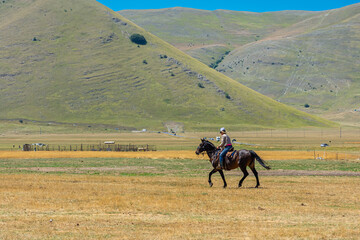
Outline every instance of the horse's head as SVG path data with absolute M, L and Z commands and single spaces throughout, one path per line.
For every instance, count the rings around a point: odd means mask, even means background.
M 198 155 L 203 152 L 206 151 L 214 151 L 216 148 L 212 143 L 204 139 L 201 139 L 201 142 L 197 148 L 196 152 L 194 152 Z

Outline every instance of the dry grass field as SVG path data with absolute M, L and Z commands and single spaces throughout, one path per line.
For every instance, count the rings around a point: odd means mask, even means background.
M 219 174 L 213 174 L 213 188 L 208 187 L 207 177 L 211 168 L 206 155 L 196 156 L 194 152 L 199 142 L 199 137 L 212 136 L 217 133 L 189 133 L 183 138 L 154 133 L 84 134 L 4 135 L 0 135 L 0 148 L 8 149 L 10 145 L 37 142 L 52 144 L 64 144 L 95 143 L 106 140 L 114 140 L 121 144 L 155 144 L 163 151 L 148 152 L 44 152 L 0 151 L 0 239 L 168 239 L 359 239 L 360 190 L 359 141 L 356 133 L 337 139 L 334 134 L 327 138 L 314 134 L 310 137 L 298 138 L 303 132 L 283 132 L 262 132 L 261 138 L 259 132 L 233 133 L 232 137 L 241 142 L 250 143 L 255 145 L 236 145 L 237 149 L 243 148 L 254 149 L 274 170 L 267 171 L 256 164 L 260 177 L 261 188 L 255 190 L 255 179 L 251 174 L 245 181 L 242 188 L 238 190 L 237 185 L 242 173 L 238 170 L 225 173 L 228 185 L 228 189 L 223 189 Z M 324 149 L 318 147 L 325 139 L 332 139 L 331 147 Z
M 34 174 L 1 174 L 0 189 L 0 239 L 358 239 L 360 232 L 358 227 L 360 223 L 359 179 L 352 177 L 262 177 L 262 188 L 253 189 L 254 179 L 245 181 L 244 189 L 235 188 L 239 177 L 228 176 L 229 189 L 222 189 L 219 176 L 214 177 L 214 188 L 208 188 L 206 177 L 132 176 L 50 175 Z

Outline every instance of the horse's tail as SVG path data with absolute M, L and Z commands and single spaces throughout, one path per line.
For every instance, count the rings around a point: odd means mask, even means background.
M 268 170 L 271 169 L 270 166 L 267 165 L 264 160 L 259 157 L 253 150 L 248 151 L 251 153 L 252 157 L 254 157 L 260 164 L 261 165 Z

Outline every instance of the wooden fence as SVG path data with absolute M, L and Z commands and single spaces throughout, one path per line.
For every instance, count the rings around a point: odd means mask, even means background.
M 126 145 L 114 144 L 85 144 L 73 145 L 75 144 L 67 145 L 53 145 L 39 146 L 35 145 L 25 144 L 23 147 L 23 151 L 105 151 L 126 152 L 149 151 L 156 151 L 156 146 L 152 145 L 136 145 L 130 144 Z

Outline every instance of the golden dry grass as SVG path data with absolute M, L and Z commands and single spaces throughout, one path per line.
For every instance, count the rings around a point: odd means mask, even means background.
M 235 188 L 240 177 L 228 177 L 229 189 L 222 189 L 220 177 L 214 176 L 214 187 L 209 189 L 205 176 L 201 178 L 167 177 L 127 177 L 76 175 L 39 175 L 35 174 L 0 175 L 0 239 L 358 239 L 360 220 L 359 216 L 360 210 L 358 178 L 346 177 L 261 177 L 262 189 L 249 188 L 256 183 L 252 177 L 245 182 L 245 188 L 239 189 Z
M 207 154 L 197 156 L 194 151 L 177 151 L 172 151 L 139 152 L 113 152 L 79 151 L 75 152 L 59 151 L 48 151 L 50 152 L 42 151 L 34 152 L 12 151 L 0 151 L 0 159 L 10 159 L 14 158 L 21 159 L 32 159 L 55 158 L 139 158 L 162 159 L 208 159 Z M 359 159 L 360 155 L 333 152 L 321 151 L 255 151 L 265 160 L 280 160 L 303 159 L 313 159 L 319 157 L 327 159 L 343 159 L 350 160 Z

